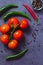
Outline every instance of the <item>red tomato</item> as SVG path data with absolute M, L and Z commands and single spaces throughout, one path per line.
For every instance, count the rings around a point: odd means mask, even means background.
M 3 33 L 7 33 L 10 29 L 10 26 L 7 24 L 3 24 L 0 29 L 1 29 L 2 34 Z
M 24 19 L 23 18 L 20 22 L 20 28 L 22 29 L 26 29 L 28 26 L 28 20 Z
M 8 47 L 8 48 L 13 49 L 17 48 L 18 44 L 18 41 L 17 40 L 13 40 L 9 42 Z
M 18 31 L 14 32 L 13 37 L 14 39 L 19 40 L 23 37 L 23 32 L 20 30 L 16 30 Z
M 0 33 L 1 31 L 1 26 L 0 28 Z
M 16 17 L 12 17 L 14 18 L 10 18 L 8 21 L 9 26 L 10 25 L 14 25 L 14 26 L 18 24 L 19 22 L 17 18 Z
M 6 45 L 8 44 L 9 40 L 9 36 L 7 34 L 3 34 L 1 37 L 1 42 Z

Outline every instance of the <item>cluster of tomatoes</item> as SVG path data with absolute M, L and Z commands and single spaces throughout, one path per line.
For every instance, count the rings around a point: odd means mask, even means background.
M 11 28 L 11 25 L 16 26 L 20 23 L 20 25 L 18 26 L 22 29 L 26 29 L 28 26 L 28 21 L 29 20 L 25 19 L 20 20 L 20 22 L 19 21 L 16 17 L 13 17 L 9 19 L 8 22 L 8 23 L 1 25 L 0 30 L 2 34 L 0 40 L 1 38 L 1 41 L 3 44 L 8 46 L 8 48 L 13 49 L 17 48 L 18 46 L 18 42 L 21 38 L 22 40 L 23 34 L 24 33 L 20 30 L 19 29 L 15 31 L 14 32 L 12 36 L 14 38 L 11 40 L 9 40 L 9 35 L 7 34 Z

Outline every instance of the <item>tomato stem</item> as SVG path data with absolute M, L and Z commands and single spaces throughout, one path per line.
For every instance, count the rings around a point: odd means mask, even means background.
M 13 32 L 15 31 L 14 27 L 11 33 L 10 32 L 9 40 L 13 39 L 12 38 Z
M 10 33 L 9 40 L 13 39 L 12 38 L 12 36 L 15 30 L 20 24 L 20 23 L 15 26 L 12 26 L 13 28 L 12 32 Z

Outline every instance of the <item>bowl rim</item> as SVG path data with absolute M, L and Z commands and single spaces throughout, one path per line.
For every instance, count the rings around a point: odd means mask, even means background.
M 43 9 L 43 4 L 42 0 L 41 0 L 42 4 L 42 6 L 38 9 L 37 9 L 32 6 L 33 9 L 39 11 Z M 31 1 L 31 3 L 32 3 L 32 2 Z

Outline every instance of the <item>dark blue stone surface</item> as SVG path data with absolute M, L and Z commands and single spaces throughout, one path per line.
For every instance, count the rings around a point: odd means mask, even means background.
M 12 11 L 16 10 L 17 11 L 21 11 L 27 14 L 27 15 L 30 15 L 31 19 L 33 21 L 29 21 L 30 27 L 31 28 L 27 28 L 29 29 L 25 31 L 24 34 L 26 40 L 25 41 L 25 45 L 26 43 L 25 48 L 28 48 L 29 49 L 27 53 L 21 58 L 16 60 L 7 61 L 5 60 L 6 56 L 14 54 L 14 52 L 13 51 L 8 49 L 0 42 L 0 65 L 43 65 L 43 10 L 39 12 L 35 12 L 38 18 L 40 24 L 38 25 L 37 26 L 31 15 L 29 14 L 31 13 L 27 13 L 29 12 L 21 5 L 24 3 L 28 4 L 32 9 L 31 2 L 31 0 L 0 0 L 0 8 L 8 4 L 16 4 L 20 7 L 16 9 L 14 9 L 14 8 L 9 10 L 9 12 Z M 3 18 L 1 16 L 0 18 L 0 24 L 1 26 L 4 22 Z M 24 46 L 24 42 L 19 43 L 21 44 L 20 49 L 24 49 L 23 44 Z M 21 17 L 18 17 L 18 19 L 21 19 Z M 0 35 L 1 37 L 1 32 Z

